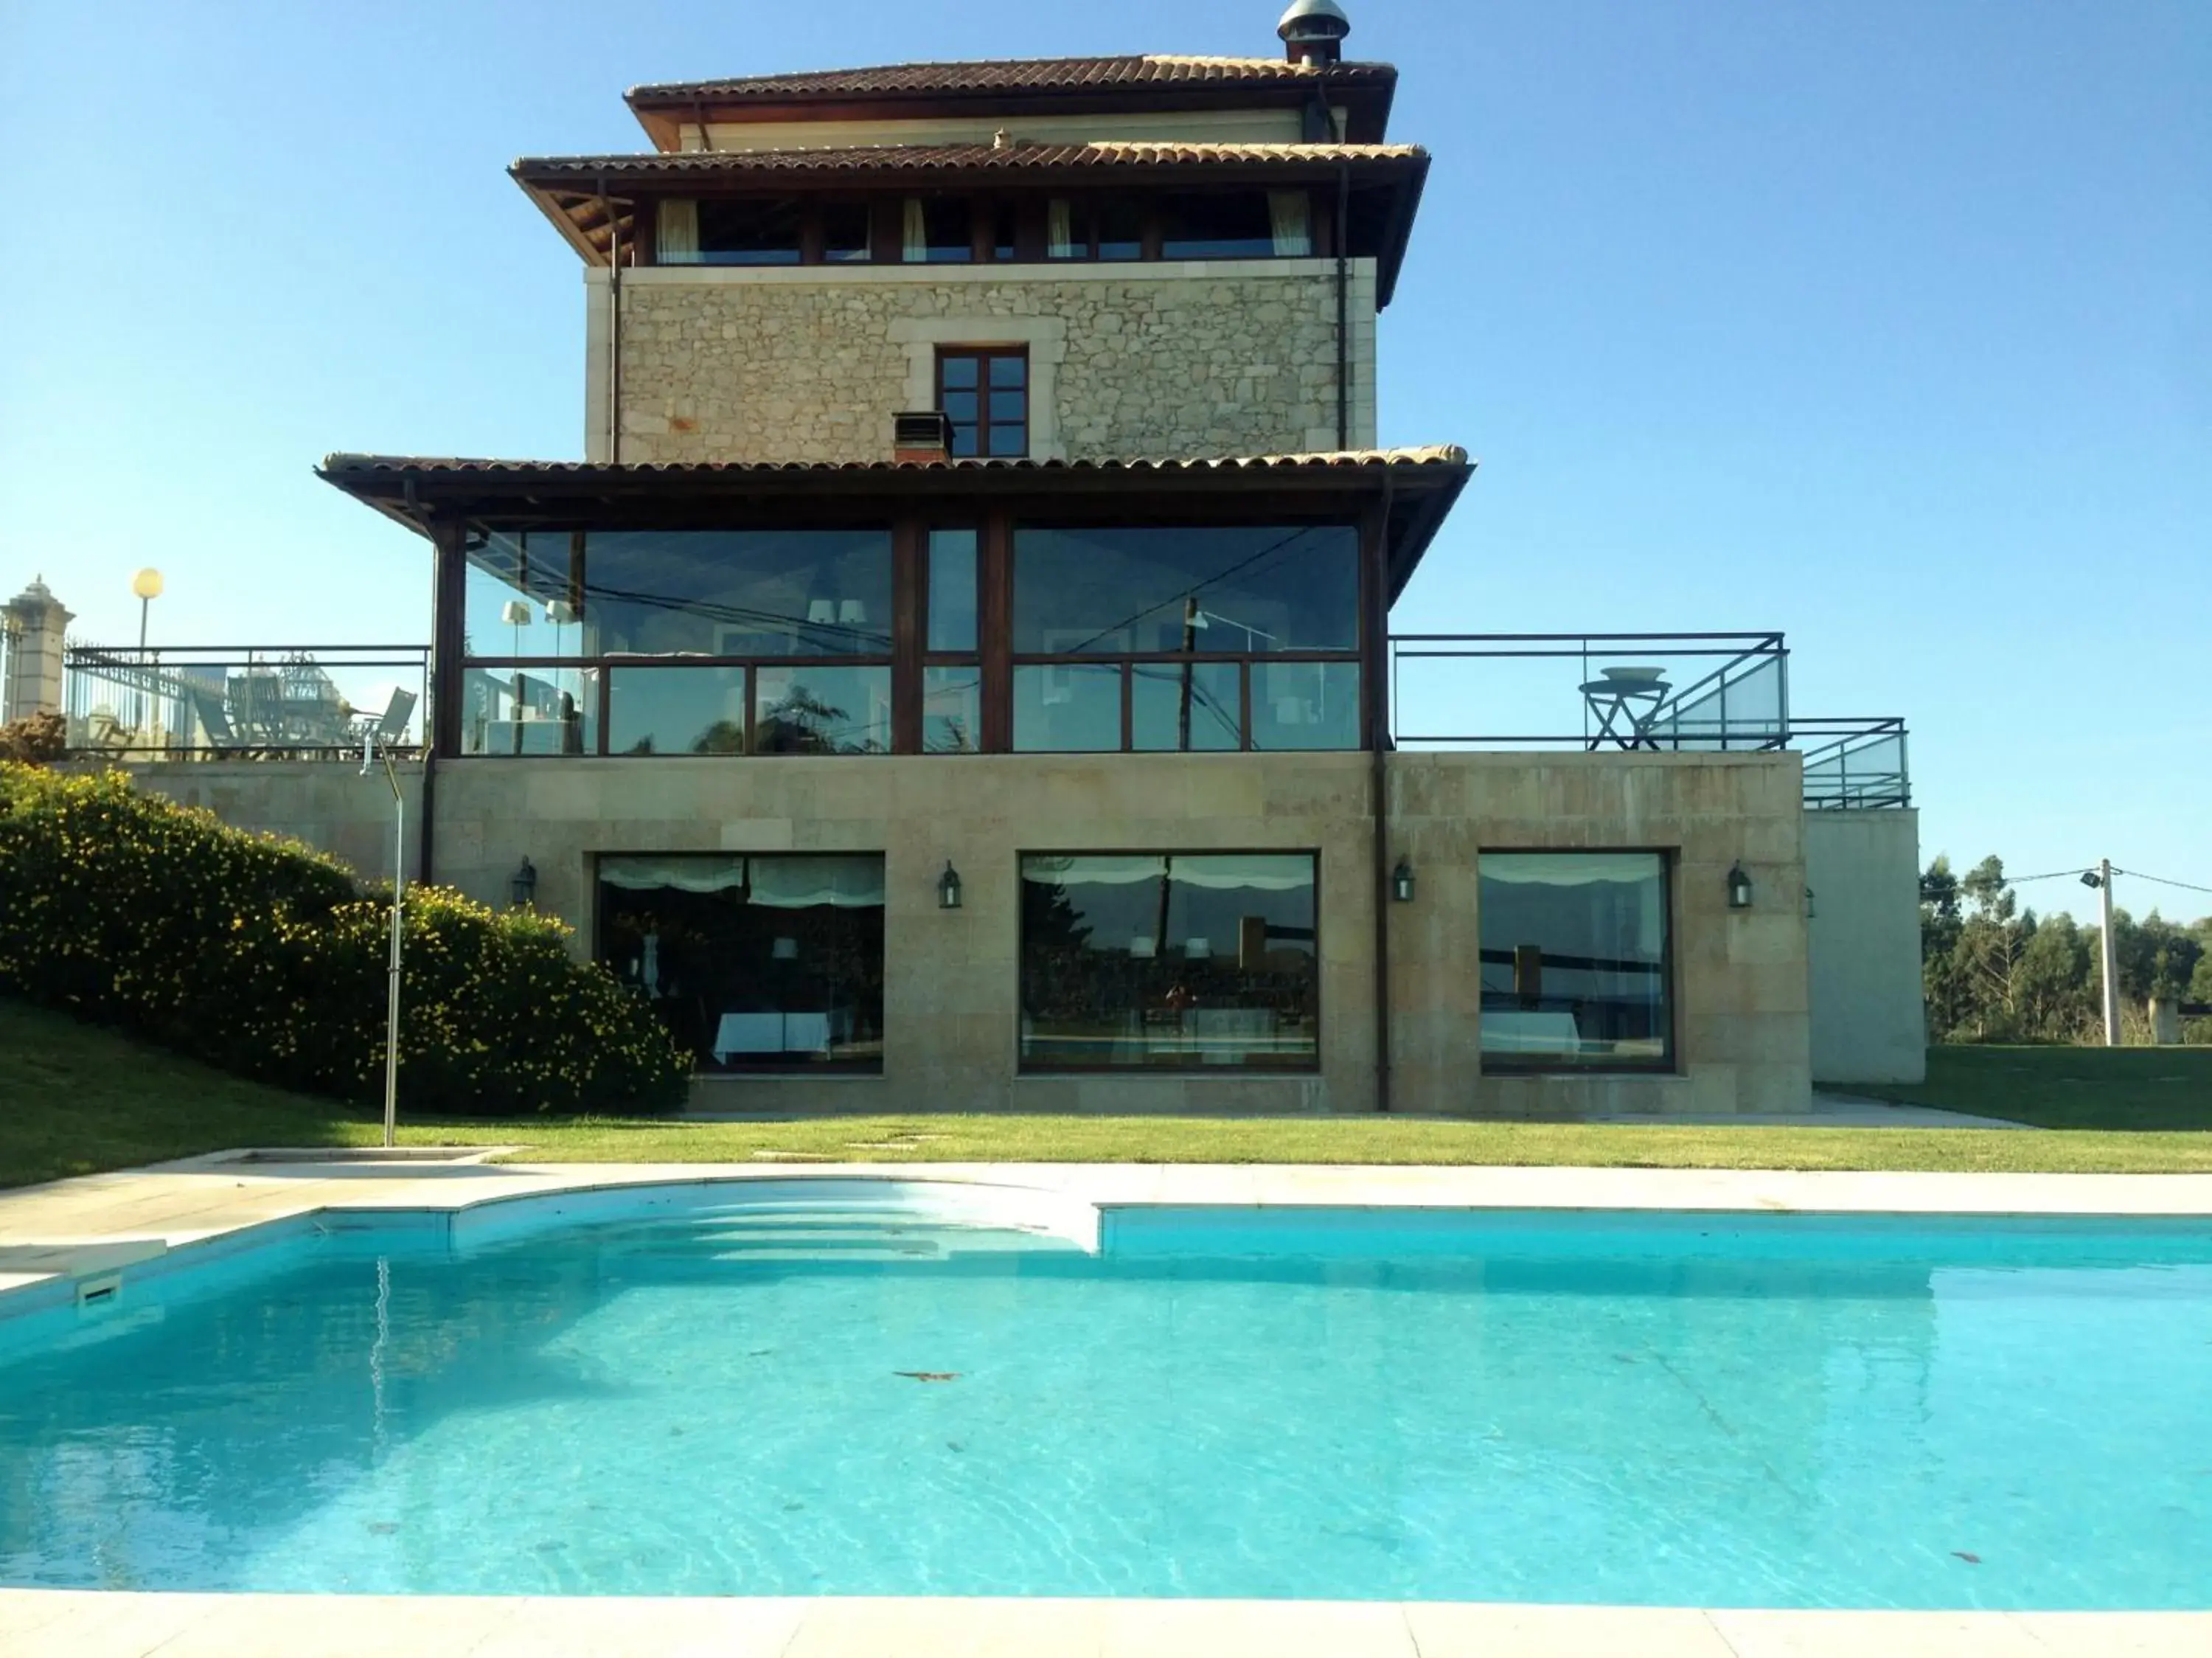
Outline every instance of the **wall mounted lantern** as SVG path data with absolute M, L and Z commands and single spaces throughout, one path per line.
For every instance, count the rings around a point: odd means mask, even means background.
M 1753 882 L 1740 863 L 1733 865 L 1727 877 L 1728 906 L 1733 910 L 1749 909 L 1753 901 Z
M 1805 917 L 1809 920 L 1816 917 L 1814 890 L 1808 886 L 1804 890 Z
M 533 902 L 538 877 L 534 867 L 526 855 L 510 879 L 510 896 L 513 905 L 517 907 L 528 906 Z
M 962 881 L 949 859 L 937 885 L 939 905 L 943 910 L 957 910 L 962 907 Z
M 1394 870 L 1391 878 L 1392 893 L 1395 902 L 1410 903 L 1414 896 L 1414 874 L 1408 859 L 1401 856 Z

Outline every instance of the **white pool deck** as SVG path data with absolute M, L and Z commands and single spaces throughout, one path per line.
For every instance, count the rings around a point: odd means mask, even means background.
M 1248 1654 L 1273 1658 L 1530 1658 L 1619 1654 L 1644 1658 L 1908 1658 L 1951 1653 L 2008 1658 L 2204 1658 L 2212 1654 L 2212 1613 L 1886 1612 L 1425 1603 L 1008 1599 L 706 1599 L 381 1597 L 0 1590 L 0 1655 L 15 1658 L 903 1658 L 904 1655 L 1072 1658 L 1156 1658 Z M 201 1160 L 0 1193 L 0 1295 L 97 1272 L 240 1229 L 336 1210 L 459 1210 L 514 1197 L 670 1183 L 846 1179 L 943 1181 L 1029 1188 L 1099 1205 L 1176 1204 L 2212 1216 L 2212 1175 L 2068 1175 L 1533 1168 L 956 1164 L 546 1165 L 313 1161 L 295 1161 Z

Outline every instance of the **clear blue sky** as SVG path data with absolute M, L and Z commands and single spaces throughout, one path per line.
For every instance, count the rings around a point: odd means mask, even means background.
M 1492 631 L 1780 628 L 1790 635 L 1798 710 L 1908 716 L 1924 850 L 2038 872 L 2097 858 L 2212 887 L 2212 7 L 2201 0 L 1349 0 L 1354 53 L 1401 64 L 1394 137 L 1429 145 L 1436 161 L 1398 299 L 1382 322 L 1383 440 L 1464 443 L 1483 465 L 1397 618 L 1397 625 Z M 96 640 L 135 633 L 131 572 L 152 562 L 168 574 L 155 637 L 174 643 L 424 639 L 428 564 L 420 543 L 313 479 L 310 465 L 332 448 L 572 458 L 581 452 L 582 302 L 577 262 L 502 172 L 514 155 L 647 148 L 618 94 L 635 82 L 927 58 L 1144 51 L 1272 55 L 1275 0 L 747 3 L 47 3 L 0 0 L 0 151 L 15 158 L 16 192 L 0 222 L 0 588 L 43 572 Z M 2133 886 L 2123 903 L 2195 916 L 2212 898 Z M 2079 900 L 2056 882 L 2029 891 L 2039 905 Z

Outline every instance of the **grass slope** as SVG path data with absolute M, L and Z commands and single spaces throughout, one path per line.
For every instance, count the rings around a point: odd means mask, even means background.
M 1920 1085 L 1853 1088 L 1850 1093 L 1903 1103 L 1922 1104 L 2055 1129 L 2139 1131 L 2212 1130 L 2212 1047 L 1955 1046 L 1930 1049 L 1927 1080 Z
M 410 1144 L 527 1144 L 530 1159 L 572 1161 L 745 1162 L 763 1155 L 792 1160 L 1537 1165 L 1933 1170 L 2212 1173 L 2212 1100 L 2203 1087 L 2166 1083 L 2171 1065 L 2196 1076 L 2211 1053 L 2143 1051 L 2140 1088 L 2081 1066 L 2080 1050 L 1987 1050 L 1961 1062 L 1988 1087 L 1974 1098 L 1915 1089 L 1911 1096 L 2010 1116 L 2032 1109 L 2160 1119 L 2166 1131 L 1887 1130 L 1492 1123 L 1390 1118 L 1199 1119 L 905 1114 L 739 1123 L 597 1119 L 406 1124 L 400 1137 Z M 0 1185 L 18 1185 L 244 1145 L 372 1145 L 380 1136 L 376 1122 L 331 1104 L 238 1080 L 63 1015 L 0 999 Z

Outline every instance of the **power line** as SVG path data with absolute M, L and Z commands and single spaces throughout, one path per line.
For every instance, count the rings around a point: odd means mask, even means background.
M 2112 873 L 2116 875 L 2127 875 L 2132 878 L 2197 892 L 2212 893 L 2212 887 L 2148 875 L 2140 872 L 2116 868 Z
M 2005 875 L 2003 879 L 2006 885 L 2015 885 L 2039 881 L 2067 877 L 2078 878 L 2083 871 L 2077 869 L 2070 869 L 2066 870 L 2021 876 Z

